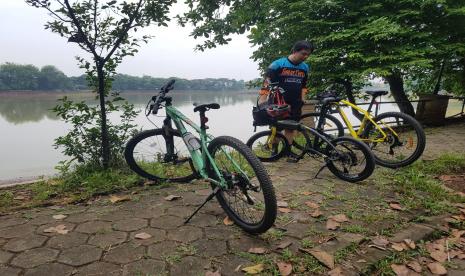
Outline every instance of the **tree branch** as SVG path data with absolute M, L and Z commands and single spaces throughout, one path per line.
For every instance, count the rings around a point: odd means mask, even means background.
M 109 59 L 113 54 L 116 50 L 118 48 L 127 32 L 133 27 L 131 26 L 133 22 L 137 16 L 144 0 L 140 0 L 137 5 L 137 7 L 133 15 L 129 17 L 129 20 L 125 27 L 122 30 L 112 49 L 111 50 L 104 59 L 104 62 L 108 61 Z
M 80 23 L 76 17 L 74 13 L 73 9 L 70 5 L 68 0 L 64 0 L 66 6 L 68 10 L 70 16 L 78 31 L 78 34 L 83 38 L 86 45 L 92 53 L 99 63 L 101 61 L 101 57 L 96 53 L 95 48 L 89 41 L 88 37 L 85 34 L 82 29 L 82 27 Z

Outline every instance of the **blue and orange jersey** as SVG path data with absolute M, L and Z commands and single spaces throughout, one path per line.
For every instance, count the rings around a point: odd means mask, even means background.
M 271 63 L 267 70 L 265 83 L 264 85 L 266 88 L 268 84 L 267 81 L 273 82 L 278 82 L 280 87 L 285 90 L 284 97 L 286 102 L 291 103 L 300 102 L 302 98 L 302 93 L 307 93 L 306 85 L 309 71 L 309 66 L 303 62 L 299 64 L 295 64 L 290 61 L 287 57 L 283 57 Z M 269 92 L 265 89 L 261 89 L 260 95 Z

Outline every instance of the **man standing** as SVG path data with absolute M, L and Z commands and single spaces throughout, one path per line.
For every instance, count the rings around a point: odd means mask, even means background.
M 309 66 L 304 62 L 314 50 L 312 43 L 305 41 L 297 41 L 292 48 L 292 52 L 289 56 L 278 59 L 272 62 L 267 71 L 264 86 L 260 92 L 261 97 L 259 101 L 262 102 L 266 100 L 266 96 L 269 92 L 268 87 L 269 83 L 277 83 L 278 86 L 284 89 L 283 97 L 287 104 L 289 104 L 291 108 L 291 120 L 300 121 L 302 110 L 302 108 L 307 90 L 306 86 L 309 69 Z M 285 130 L 284 134 L 291 145 L 296 131 L 291 130 Z

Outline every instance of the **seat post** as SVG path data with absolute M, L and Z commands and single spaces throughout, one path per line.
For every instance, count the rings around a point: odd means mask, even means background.
M 207 117 L 205 115 L 206 110 L 204 109 L 199 111 L 200 119 L 200 125 L 201 129 L 208 129 L 208 126 L 206 126 L 206 122 L 208 121 Z
M 369 106 L 367 110 L 368 113 L 370 113 L 373 106 L 375 102 L 377 96 L 373 95 L 372 98 L 372 99 Z

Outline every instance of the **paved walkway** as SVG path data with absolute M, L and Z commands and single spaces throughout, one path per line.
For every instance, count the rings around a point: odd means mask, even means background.
M 207 272 L 220 270 L 221 275 L 243 275 L 242 268 L 262 262 L 269 266 L 278 261 L 292 259 L 297 274 L 306 275 L 328 271 L 301 249 L 310 248 L 321 250 L 333 256 L 348 274 L 357 274 L 362 267 L 379 253 L 374 247 L 356 260 L 351 262 L 350 247 L 388 228 L 396 239 L 403 235 L 414 239 L 434 230 L 428 226 L 416 226 L 407 231 L 402 226 L 416 214 L 394 210 L 386 206 L 386 197 L 395 195 L 385 193 L 376 183 L 382 182 L 379 176 L 383 169 L 379 169 L 369 180 L 356 184 L 339 181 L 326 170 L 321 175 L 322 179 L 311 179 L 320 165 L 315 160 L 306 159 L 296 165 L 282 162 L 267 165 L 282 208 L 274 228 L 261 236 L 250 236 L 234 226 L 223 225 L 224 213 L 215 200 L 210 203 L 187 225 L 182 225 L 183 219 L 197 207 L 209 192 L 208 187 L 204 184 L 173 185 L 165 188 L 152 188 L 140 194 L 131 195 L 131 200 L 113 204 L 105 197 L 84 205 L 54 206 L 23 211 L 0 217 L 0 275 L 177 275 L 203 275 Z M 465 152 L 465 123 L 444 128 L 427 129 L 428 144 L 424 158 L 430 159 L 444 152 Z M 316 216 L 314 207 L 318 207 L 324 217 L 340 214 L 346 214 L 349 220 L 334 231 L 326 229 L 326 220 Z M 268 253 L 260 255 L 246 254 L 250 248 L 265 248 Z M 163 200 L 166 195 L 180 195 L 182 199 L 171 201 Z M 139 239 L 135 236 L 141 233 L 149 234 L 151 238 Z

